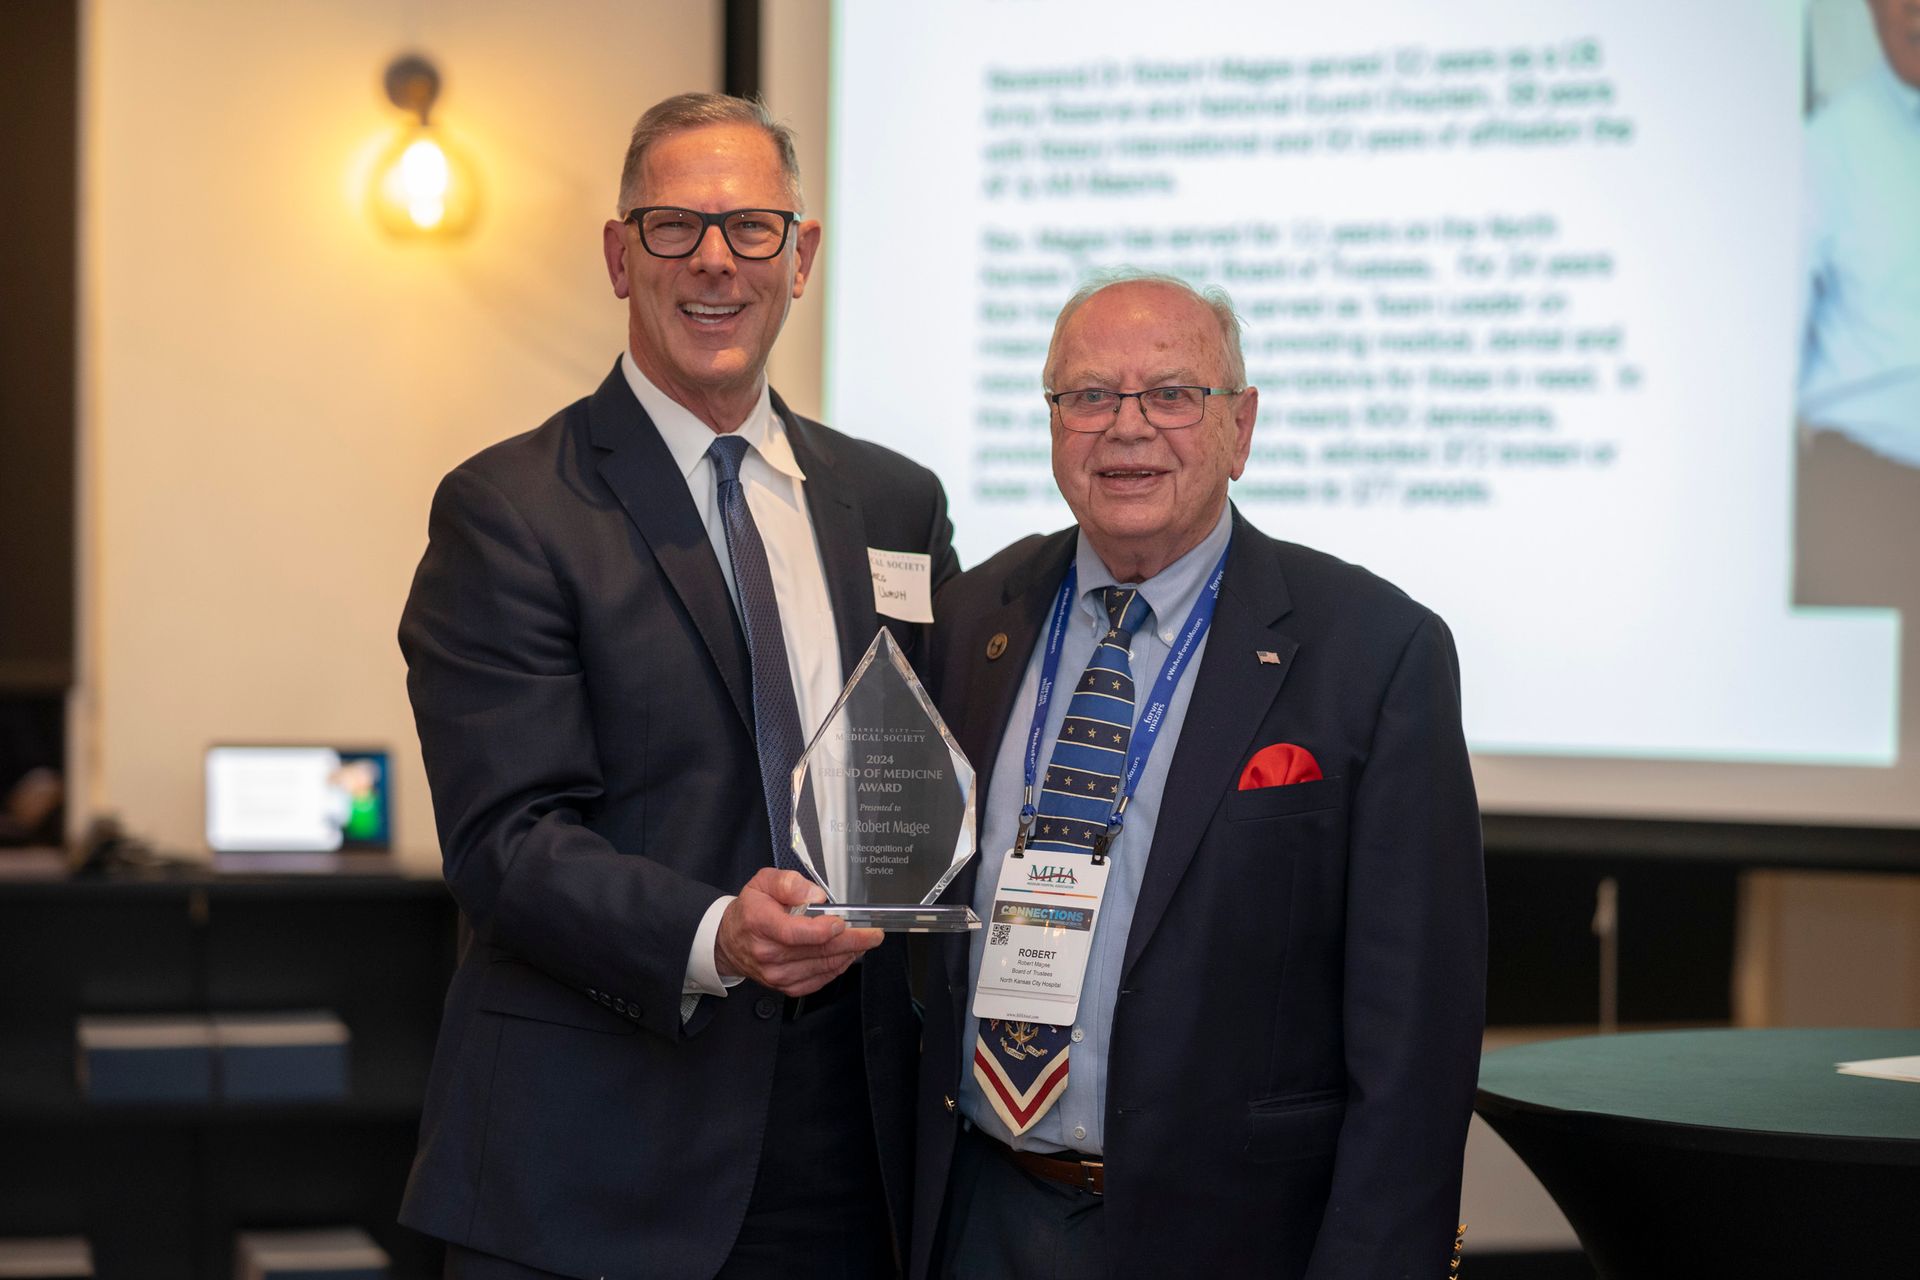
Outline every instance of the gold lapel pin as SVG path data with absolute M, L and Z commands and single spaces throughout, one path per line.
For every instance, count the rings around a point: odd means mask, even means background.
M 1256 656 L 1259 663 L 1263 665 L 1280 665 L 1280 658 L 1276 652 L 1267 650 L 1256 650 Z
M 1005 652 L 1008 642 L 1008 638 L 1004 631 L 993 635 L 986 644 L 986 655 L 989 660 L 996 660 Z

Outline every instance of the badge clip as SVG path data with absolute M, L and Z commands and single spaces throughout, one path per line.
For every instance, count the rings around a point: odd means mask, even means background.
M 1097 866 L 1105 863 L 1108 849 L 1122 830 L 1124 823 L 1124 812 L 1130 799 L 1130 794 L 1121 797 L 1106 827 L 1095 839 L 1091 848 L 1093 864 Z
M 1017 859 L 1023 858 L 1033 824 L 1038 813 L 1032 802 L 1032 788 L 1029 784 L 1025 789 L 1016 837 L 1010 856 Z

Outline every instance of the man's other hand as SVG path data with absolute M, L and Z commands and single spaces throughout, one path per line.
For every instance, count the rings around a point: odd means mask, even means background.
M 756 873 L 722 915 L 714 945 L 717 968 L 723 977 L 746 977 L 788 996 L 801 996 L 817 991 L 845 971 L 859 954 L 879 945 L 885 935 L 878 929 L 849 929 L 842 919 L 828 915 L 810 917 L 788 914 L 791 907 L 825 900 L 826 895 L 818 886 L 798 872 L 765 868 Z

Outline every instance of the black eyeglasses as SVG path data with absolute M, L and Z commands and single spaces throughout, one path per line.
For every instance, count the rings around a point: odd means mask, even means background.
M 632 209 L 624 219 L 637 225 L 642 245 L 653 256 L 671 259 L 691 256 L 697 249 L 709 227 L 718 226 L 730 251 L 738 258 L 753 260 L 771 259 L 781 253 L 796 215 L 793 211 L 742 209 L 711 213 L 671 206 L 649 206 Z
M 1170 385 L 1129 392 L 1093 388 L 1053 393 L 1045 397 L 1058 409 L 1062 426 L 1071 431 L 1094 433 L 1107 431 L 1117 418 L 1122 401 L 1136 399 L 1146 421 L 1157 429 L 1168 430 L 1190 427 L 1203 419 L 1207 397 L 1238 394 L 1239 389 Z

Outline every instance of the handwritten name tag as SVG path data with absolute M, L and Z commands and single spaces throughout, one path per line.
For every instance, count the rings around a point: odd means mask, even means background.
M 930 590 L 930 554 L 882 550 L 870 547 L 868 551 L 877 613 L 906 622 L 929 623 L 933 621 Z

